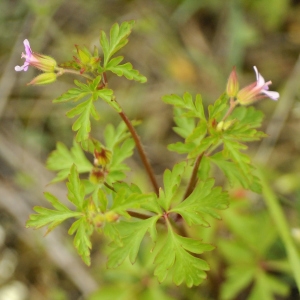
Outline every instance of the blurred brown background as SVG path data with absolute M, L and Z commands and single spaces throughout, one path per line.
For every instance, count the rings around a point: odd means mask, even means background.
M 15 73 L 14 66 L 23 64 L 20 58 L 25 37 L 30 40 L 32 51 L 52 56 L 59 62 L 70 60 L 74 54 L 74 44 L 85 45 L 90 49 L 99 44 L 99 30 L 108 30 L 113 23 L 133 19 L 137 22 L 128 44 L 121 52 L 149 81 L 143 85 L 122 78 L 109 78 L 110 87 L 114 89 L 118 100 L 131 118 L 143 120 L 139 130 L 156 172 L 160 176 L 166 166 L 171 166 L 177 157 L 167 152 L 164 146 L 175 138 L 172 132 L 172 116 L 170 108 L 161 102 L 161 96 L 170 93 L 181 94 L 187 90 L 193 94 L 201 93 L 206 105 L 213 102 L 224 90 L 232 66 L 236 65 L 240 81 L 245 85 L 256 79 L 252 68 L 255 64 L 266 80 L 273 80 L 272 90 L 280 91 L 281 97 L 278 103 L 268 100 L 257 104 L 266 114 L 264 128 L 271 136 L 251 150 L 257 162 L 269 168 L 274 189 L 285 199 L 299 199 L 300 131 L 299 126 L 300 112 L 299 97 L 300 75 L 300 1 L 274 0 L 96 0 L 83 1 L 79 0 L 5 0 L 0 2 L 0 217 L 0 300 L 51 299 L 83 299 L 100 286 L 98 264 L 102 269 L 106 259 L 97 252 L 97 239 L 94 248 L 94 265 L 90 268 L 85 267 L 73 249 L 71 237 L 67 237 L 67 227 L 57 229 L 46 237 L 42 236 L 45 230 L 25 229 L 24 225 L 34 205 L 46 205 L 42 191 L 49 190 L 61 198 L 65 198 L 64 185 L 46 186 L 54 176 L 43 167 L 48 154 L 55 148 L 56 140 L 71 146 L 73 136 L 71 129 L 72 121 L 64 116 L 70 104 L 54 105 L 51 101 L 72 86 L 73 77 L 66 75 L 52 85 L 39 87 L 25 85 L 39 72 L 32 69 L 25 73 Z M 103 123 L 119 121 L 109 107 L 102 103 L 98 107 Z M 132 165 L 139 169 L 138 162 L 131 161 Z

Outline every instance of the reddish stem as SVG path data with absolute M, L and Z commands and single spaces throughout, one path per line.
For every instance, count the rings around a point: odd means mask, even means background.
M 204 154 L 204 152 L 198 156 L 194 165 L 194 166 L 191 178 L 185 194 L 183 200 L 183 201 L 191 194 L 195 187 L 198 179 L 197 177 L 197 173 L 202 159 Z
M 132 217 L 144 220 L 151 218 L 152 216 L 132 211 L 127 211 L 128 214 Z M 165 218 L 159 218 L 157 222 L 161 224 L 165 224 L 166 222 Z
M 224 116 L 222 120 L 223 121 L 225 121 L 227 118 L 232 112 L 238 103 L 238 102 L 233 99 L 235 98 L 230 98 L 230 106 L 228 110 Z
M 138 151 L 145 168 L 153 187 L 156 194 L 158 195 L 159 193 L 159 187 L 155 177 L 154 174 L 153 170 L 146 155 L 142 145 L 139 137 L 131 122 L 122 110 L 119 114 L 127 126 L 135 142 Z

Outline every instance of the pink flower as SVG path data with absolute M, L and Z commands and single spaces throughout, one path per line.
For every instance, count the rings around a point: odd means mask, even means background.
M 45 72 L 54 72 L 57 66 L 57 65 L 56 61 L 52 58 L 51 57 L 39 54 L 32 51 L 28 40 L 26 38 L 23 43 L 24 43 L 25 51 L 26 54 L 22 53 L 21 58 L 25 58 L 25 63 L 21 66 L 15 66 L 15 71 L 19 72 L 20 71 L 27 71 L 29 66 L 32 66 L 37 68 Z
M 24 43 L 25 50 L 26 54 L 25 54 L 22 52 L 21 58 L 25 58 L 26 59 L 23 65 L 24 66 L 17 66 L 15 67 L 15 71 L 19 72 L 20 71 L 27 71 L 28 69 L 29 63 L 30 65 L 30 60 L 32 55 L 32 51 L 28 40 L 26 38 L 23 43 Z
M 255 66 L 254 65 L 254 70 L 256 74 L 256 82 L 255 82 L 240 90 L 237 94 L 237 98 L 238 102 L 242 105 L 247 105 L 264 98 L 269 98 L 273 100 L 278 100 L 280 96 L 278 92 L 273 91 L 269 91 L 269 86 L 273 82 L 269 81 L 266 82 Z
M 254 68 L 256 74 L 257 86 L 258 87 L 262 87 L 261 93 L 265 95 L 269 98 L 273 100 L 278 100 L 280 95 L 279 94 L 278 92 L 274 91 L 268 91 L 269 89 L 269 85 L 273 84 L 272 83 L 271 81 L 265 82 L 264 78 L 262 76 L 258 71 L 256 67 L 257 66 L 252 67 Z

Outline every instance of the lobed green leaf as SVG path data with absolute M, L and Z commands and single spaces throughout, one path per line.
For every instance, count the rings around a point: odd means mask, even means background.
M 140 72 L 134 69 L 133 68 L 132 64 L 130 63 L 129 62 L 121 65 L 119 64 L 123 59 L 124 58 L 120 56 L 110 60 L 106 67 L 106 70 L 108 70 L 114 73 L 119 76 L 124 76 L 128 79 L 137 81 L 143 83 L 147 81 L 147 78 L 139 73 Z
M 169 210 L 171 202 L 175 196 L 178 189 L 181 181 L 181 177 L 186 166 L 186 162 L 182 162 L 177 164 L 176 164 L 172 170 L 173 171 L 171 171 L 167 169 L 164 173 L 163 179 L 164 183 L 164 190 L 160 189 L 159 197 L 158 201 L 160 205 L 165 211 Z
M 216 165 L 224 174 L 229 182 L 230 186 L 240 185 L 246 189 L 250 189 L 255 192 L 260 193 L 261 191 L 261 186 L 259 182 L 259 179 L 254 175 L 253 174 L 253 167 L 249 165 L 249 169 L 246 177 L 243 172 L 240 171 L 238 164 L 232 161 L 227 159 L 220 151 L 212 156 L 208 158 L 208 159 Z
M 209 105 L 208 109 L 209 113 L 209 119 L 210 121 L 215 120 L 220 121 L 221 119 L 225 114 L 228 108 L 228 97 L 226 93 L 222 95 L 221 96 L 214 104 Z
M 71 101 L 77 101 L 81 99 L 89 94 L 89 92 L 85 92 L 78 88 L 73 88 L 69 90 L 68 91 L 57 98 L 53 100 L 53 103 L 59 103 Z
M 135 22 L 134 21 L 130 21 L 128 22 L 124 22 L 120 25 L 118 24 L 114 24 L 111 29 L 110 32 L 110 39 L 109 41 L 104 31 L 101 31 L 100 38 L 100 43 L 103 50 L 104 58 L 103 65 L 105 69 L 111 57 L 128 43 L 128 37 L 130 34 L 133 26 Z
M 77 250 L 78 253 L 81 257 L 84 262 L 89 266 L 91 262 L 90 259 L 90 249 L 92 248 L 92 244 L 90 240 L 90 236 L 93 230 L 92 226 L 85 217 L 81 217 L 81 218 L 73 223 L 68 232 L 71 236 L 72 235 L 76 232 L 74 239 L 74 245 Z
M 93 103 L 93 99 L 92 97 L 87 100 L 81 103 L 74 108 L 67 112 L 67 117 L 72 118 L 75 116 L 79 115 L 79 116 L 71 128 L 75 131 L 77 131 L 76 140 L 77 142 L 81 142 L 86 140 L 89 136 L 89 132 L 91 131 L 91 127 L 90 116 L 91 114 L 93 116 L 95 120 L 98 120 L 100 117 L 97 112 Z
M 74 141 L 73 146 L 70 150 L 62 143 L 58 142 L 56 146 L 56 150 L 51 153 L 47 160 L 46 164 L 48 169 L 54 171 L 59 171 L 55 178 L 51 181 L 52 183 L 60 181 L 66 179 L 70 171 L 71 166 L 75 163 L 79 173 L 83 173 L 88 172 L 92 169 L 92 165 L 86 157 L 79 144 Z
M 181 215 L 187 223 L 189 225 L 196 225 L 209 226 L 209 224 L 205 219 L 209 216 L 220 220 L 220 217 L 216 210 L 220 210 L 228 208 L 229 203 L 229 197 L 227 193 L 222 191 L 220 187 L 214 187 L 214 179 L 210 179 L 205 181 L 201 181 L 187 198 L 171 210 L 171 212 L 175 212 Z
M 68 199 L 80 210 L 84 209 L 83 208 L 85 193 L 85 189 L 84 185 L 79 178 L 78 172 L 76 167 L 77 166 L 73 165 L 70 170 L 70 174 L 68 177 L 67 187 L 68 189 Z
M 116 129 L 112 124 L 108 124 L 105 128 L 104 133 L 104 137 L 105 143 L 107 148 L 112 150 L 113 148 L 123 142 L 129 137 L 131 136 L 125 123 L 123 122 L 121 122 Z
M 130 186 L 125 183 L 115 183 L 114 188 L 116 192 L 113 196 L 113 203 L 111 207 L 111 210 L 120 215 L 130 218 L 130 216 L 127 211 L 127 210 L 131 209 L 138 208 L 144 203 L 149 201 L 150 202 L 154 200 L 155 196 L 153 193 L 143 194 L 137 186 L 133 184 Z
M 155 226 L 159 216 L 154 216 L 145 220 L 133 222 L 128 222 L 122 221 L 118 224 L 117 228 L 121 237 L 122 243 L 122 247 L 120 247 L 115 243 L 112 245 L 113 249 L 108 258 L 107 264 L 108 268 L 115 268 L 122 264 L 128 256 L 130 261 L 133 265 L 136 259 L 140 245 L 147 231 L 151 231 L 151 238 L 156 240 L 156 231 Z
M 204 110 L 201 97 L 199 94 L 196 96 L 196 100 L 194 101 L 191 94 L 187 92 L 182 96 L 184 97 L 181 97 L 177 95 L 167 95 L 162 98 L 162 99 L 165 103 L 170 104 L 176 107 L 178 107 L 184 109 L 188 111 L 185 115 L 185 116 L 198 118 L 201 120 L 206 120 L 205 113 L 204 115 Z
M 31 227 L 40 228 L 44 226 L 48 225 L 47 233 L 53 230 L 57 226 L 67 219 L 69 218 L 81 216 L 82 214 L 79 212 L 74 212 L 69 209 L 63 204 L 53 195 L 49 193 L 45 193 L 45 197 L 47 201 L 51 203 L 55 210 L 42 207 L 38 206 L 34 207 L 34 209 L 37 214 L 31 214 L 29 219 L 26 223 L 26 227 Z
M 205 244 L 190 238 L 186 238 L 178 235 L 169 227 L 167 239 L 156 256 L 154 263 L 156 266 L 154 274 L 160 282 L 164 281 L 169 271 L 172 273 L 173 280 L 176 285 L 180 285 L 181 283 L 185 282 L 188 287 L 197 286 L 207 277 L 205 271 L 210 270 L 207 262 L 191 254 L 191 253 L 198 254 L 202 253 L 206 251 L 210 251 L 214 249 L 212 245 Z
M 176 107 L 174 107 L 174 121 L 177 126 L 172 128 L 180 137 L 187 138 L 193 131 L 195 127 L 195 122 L 194 118 L 191 118 L 183 117 L 184 111 L 183 109 Z

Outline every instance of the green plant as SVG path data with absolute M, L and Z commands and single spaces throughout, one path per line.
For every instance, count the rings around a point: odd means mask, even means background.
M 181 141 L 169 145 L 168 149 L 184 156 L 183 160 L 164 172 L 162 187 L 158 183 L 135 128 L 140 122 L 130 121 L 112 90 L 108 88 L 109 75 L 113 74 L 142 83 L 146 82 L 146 77 L 142 75 L 128 62 L 121 64 L 124 58 L 115 54 L 127 44 L 134 21 L 112 25 L 109 37 L 102 31 L 100 37 L 103 57 L 99 56 L 97 48 L 91 53 L 87 48 L 76 46 L 78 56 L 71 61 L 58 65 L 53 58 L 32 52 L 28 40 L 24 41 L 26 53 L 24 66 L 16 66 L 16 71 L 26 71 L 30 65 L 44 71 L 28 84 L 46 84 L 54 82 L 59 76 L 69 73 L 82 77 L 86 82 L 74 80 L 75 86 L 52 102 L 56 103 L 73 102 L 75 106 L 66 113 L 68 118 L 77 118 L 72 127 L 76 135 L 73 146 L 70 150 L 63 143 L 57 143 L 57 148 L 47 159 L 47 167 L 58 173 L 52 182 L 67 180 L 68 199 L 73 205 L 72 209 L 66 206 L 52 194 L 45 192 L 45 198 L 52 205 L 52 209 L 38 206 L 34 208 L 36 213 L 31 215 L 26 226 L 37 228 L 48 226 L 47 233 L 67 219 L 74 220 L 68 233 L 74 236 L 74 246 L 84 262 L 90 266 L 91 235 L 95 231 L 105 236 L 110 242 L 110 250 L 107 263 L 108 268 L 116 268 L 128 259 L 132 264 L 136 261 L 140 246 L 148 232 L 148 243 L 152 243 L 152 252 L 147 254 L 154 264 L 153 272 L 160 283 L 171 277 L 176 286 L 183 283 L 188 287 L 197 286 L 205 279 L 210 266 L 207 261 L 214 255 L 206 253 L 215 249 L 209 238 L 203 239 L 193 228 L 215 226 L 216 221 L 221 219 L 221 210 L 228 209 L 230 197 L 227 190 L 217 185 L 214 176 L 216 170 L 223 173 L 229 185 L 260 193 L 262 189 L 261 179 L 245 150 L 247 143 L 260 140 L 266 135 L 258 130 L 263 119 L 263 113 L 248 105 L 262 98 L 279 99 L 279 93 L 267 91 L 271 81 L 265 82 L 255 67 L 256 81 L 243 89 L 239 89 L 235 68 L 230 75 L 226 92 L 205 110 L 200 94 L 193 97 L 189 92 L 182 95 L 167 95 L 162 98 L 165 103 L 173 106 L 175 127 L 174 131 L 181 137 Z M 231 215 L 225 213 L 229 229 L 241 239 L 234 243 L 220 242 L 220 251 L 230 265 L 227 272 L 228 279 L 222 288 L 221 297 L 228 300 L 255 281 L 252 297 L 264 297 L 271 300 L 273 292 L 285 295 L 287 290 L 285 285 L 274 287 L 278 281 L 268 274 L 269 269 L 256 268 L 266 257 L 266 252 L 277 236 L 273 228 L 268 228 L 272 233 L 266 243 L 257 248 L 258 257 L 250 246 L 257 236 L 241 234 L 239 225 L 243 224 L 248 232 L 253 232 L 247 219 L 240 218 L 233 211 Z M 103 99 L 120 117 L 121 123 L 116 127 L 108 123 L 104 129 L 102 142 L 93 136 L 91 119 L 98 121 L 100 116 L 94 103 Z M 126 176 L 130 169 L 125 160 L 132 155 L 135 147 L 139 154 L 153 191 L 144 191 L 138 182 L 130 182 Z M 245 271 L 239 264 L 247 259 L 250 267 Z M 294 249 L 294 260 L 300 262 L 292 242 L 288 245 Z M 87 158 L 87 152 L 95 157 L 92 163 Z M 276 270 L 286 271 L 286 267 L 278 266 Z M 89 174 L 88 180 L 84 176 L 85 172 Z

